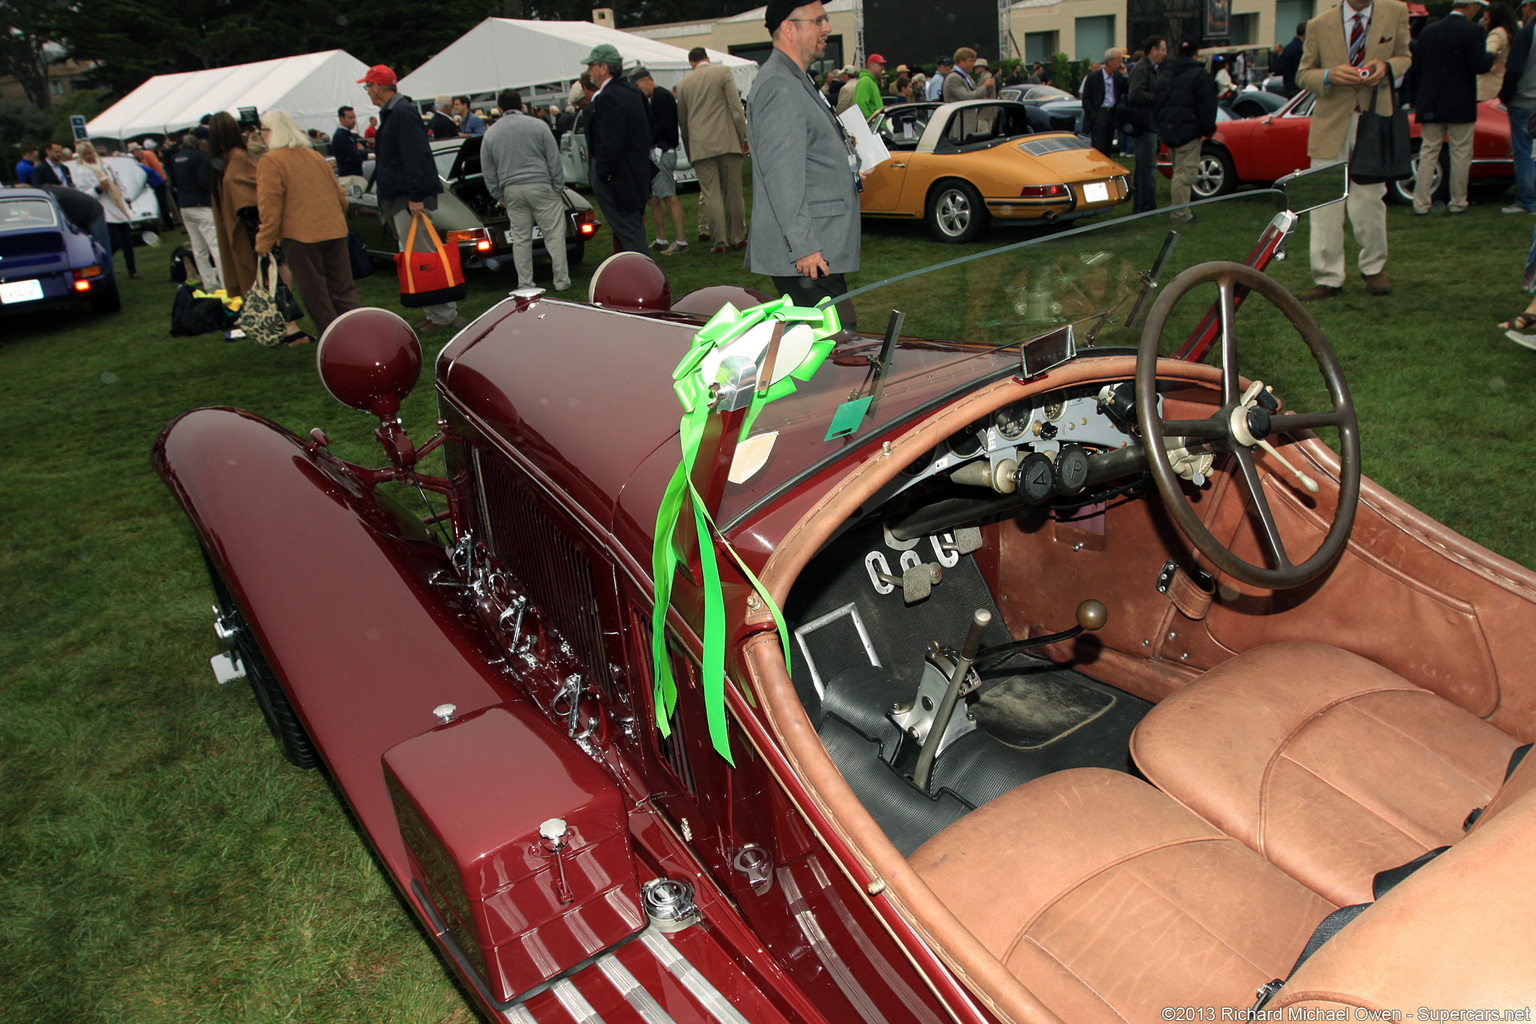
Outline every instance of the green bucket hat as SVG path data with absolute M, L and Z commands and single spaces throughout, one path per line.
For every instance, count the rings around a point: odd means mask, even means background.
M 594 63 L 603 63 L 618 66 L 622 66 L 622 59 L 616 47 L 611 44 L 600 44 L 595 46 L 586 58 L 582 61 L 582 65 L 590 65 Z

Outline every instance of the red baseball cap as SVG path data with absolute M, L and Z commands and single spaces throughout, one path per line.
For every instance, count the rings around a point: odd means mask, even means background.
M 385 65 L 376 65 L 371 67 L 363 78 L 358 80 L 359 84 L 367 83 L 392 86 L 397 84 L 397 78 L 392 69 Z
M 888 63 L 882 55 L 876 53 L 868 56 L 866 62 L 877 62 L 883 65 Z

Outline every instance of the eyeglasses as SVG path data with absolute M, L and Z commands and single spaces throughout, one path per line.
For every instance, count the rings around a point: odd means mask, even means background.
M 826 14 L 813 19 L 809 19 L 789 18 L 784 20 L 812 24 L 819 27 L 829 25 L 831 20 Z

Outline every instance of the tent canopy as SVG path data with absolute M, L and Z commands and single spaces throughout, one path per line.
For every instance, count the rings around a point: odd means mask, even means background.
M 650 70 L 657 85 L 670 88 L 691 70 L 685 49 L 608 27 L 580 21 L 545 21 L 487 18 L 399 82 L 401 92 L 418 100 L 444 95 L 492 93 L 504 88 L 526 89 L 535 86 L 570 85 L 585 69 L 582 62 L 596 44 L 609 43 L 619 50 L 626 71 L 640 63 Z M 740 93 L 746 95 L 759 66 L 754 62 L 709 49 L 709 60 L 731 68 Z
M 336 124 L 336 110 L 343 105 L 353 105 L 362 123 L 377 112 L 357 82 L 369 67 L 343 50 L 333 50 L 234 66 L 153 77 L 88 123 L 90 137 L 124 140 L 144 135 L 166 135 L 194 128 L 205 113 L 225 111 L 235 114 L 240 107 L 254 107 L 261 111 L 276 109 L 289 113 L 302 130 L 317 129 L 330 133 Z

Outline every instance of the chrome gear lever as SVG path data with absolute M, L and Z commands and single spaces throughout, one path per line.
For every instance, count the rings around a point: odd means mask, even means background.
M 962 686 L 968 674 L 985 632 L 992 620 L 992 613 L 982 607 L 974 612 L 970 629 L 958 658 L 954 665 L 947 687 L 932 724 L 924 740 L 913 775 L 913 782 L 922 791 L 927 792 L 934 762 L 942 739 L 947 729 L 960 695 Z

